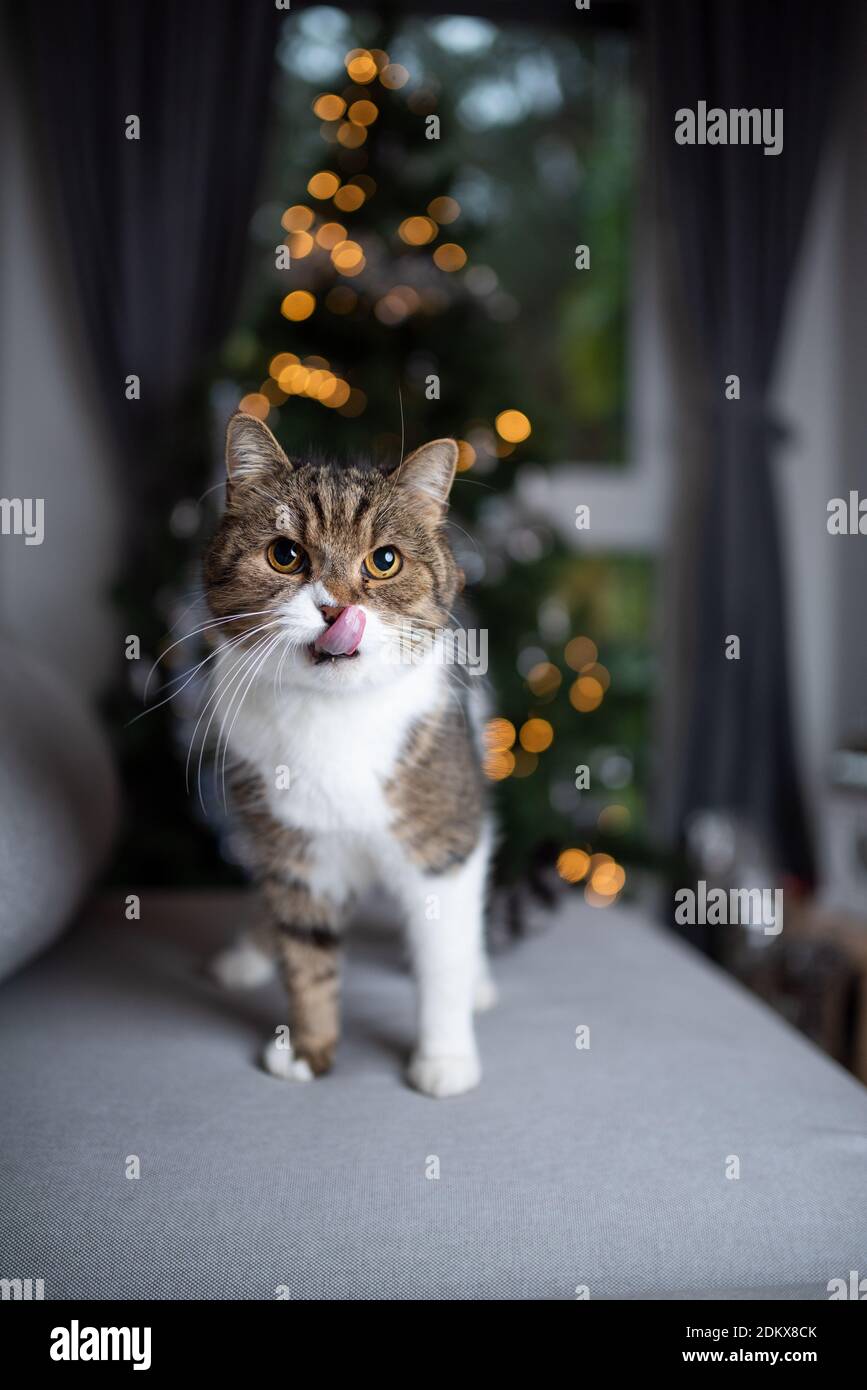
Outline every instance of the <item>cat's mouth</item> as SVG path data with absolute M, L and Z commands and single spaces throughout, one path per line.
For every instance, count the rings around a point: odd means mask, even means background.
M 341 661 L 353 660 L 359 656 L 359 651 L 355 650 L 347 653 L 330 653 L 318 649 L 313 642 L 307 646 L 307 651 L 312 664 L 319 665 Z
M 363 609 L 356 605 L 346 605 L 328 624 L 324 630 L 311 645 L 309 649 L 314 664 L 356 657 L 365 628 L 366 619 Z

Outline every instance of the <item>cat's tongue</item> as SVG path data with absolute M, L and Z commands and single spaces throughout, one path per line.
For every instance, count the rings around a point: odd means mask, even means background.
M 315 651 L 333 656 L 353 654 L 357 650 L 363 635 L 366 621 L 364 611 L 358 606 L 353 605 L 344 608 L 336 619 L 314 642 Z

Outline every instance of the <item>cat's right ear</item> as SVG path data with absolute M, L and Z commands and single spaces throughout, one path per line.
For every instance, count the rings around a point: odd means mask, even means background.
M 273 434 L 260 419 L 242 412 L 236 412 L 228 422 L 226 440 L 227 492 L 231 492 L 232 486 L 268 474 L 273 474 L 282 470 L 291 471 L 292 465 Z

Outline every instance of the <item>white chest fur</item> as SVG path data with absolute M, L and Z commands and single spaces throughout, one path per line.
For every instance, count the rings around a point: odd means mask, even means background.
M 265 669 L 251 687 L 231 728 L 229 761 L 242 760 L 260 772 L 272 815 L 283 823 L 325 835 L 348 832 L 364 840 L 385 833 L 394 815 L 383 790 L 394 771 L 412 725 L 441 699 L 441 670 L 429 663 L 397 670 L 393 680 L 381 688 L 321 692 L 286 687 L 275 693 L 272 671 Z

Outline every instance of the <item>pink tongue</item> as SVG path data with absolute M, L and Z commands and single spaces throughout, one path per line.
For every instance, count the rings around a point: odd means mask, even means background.
M 314 646 L 317 651 L 330 655 L 350 655 L 355 652 L 361 641 L 365 627 L 365 614 L 359 606 L 349 606 L 344 608 L 336 620 L 316 639 Z

